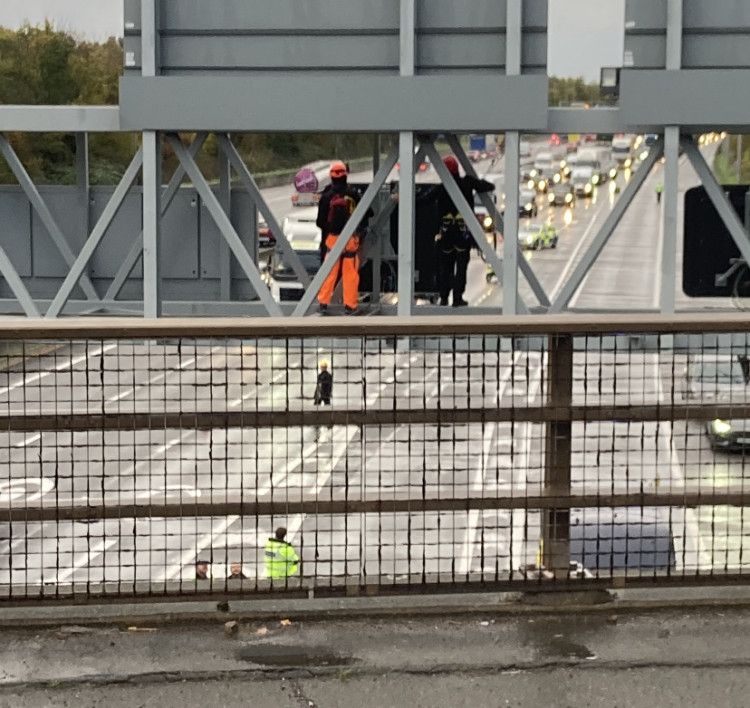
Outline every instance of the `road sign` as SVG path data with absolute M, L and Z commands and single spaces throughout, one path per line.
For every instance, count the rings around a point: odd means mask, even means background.
M 736 279 L 745 269 L 738 269 L 735 261 L 740 258 L 739 250 L 703 187 L 697 187 L 686 192 L 684 218 L 683 292 L 690 297 L 732 297 Z M 746 203 L 746 196 L 750 187 L 746 185 L 734 185 L 722 187 L 741 220 L 745 221 Z

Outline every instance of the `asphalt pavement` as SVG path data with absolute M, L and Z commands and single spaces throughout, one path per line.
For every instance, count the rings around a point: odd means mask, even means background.
M 641 614 L 614 605 L 595 612 L 580 610 L 567 614 L 481 612 L 477 614 L 416 617 L 405 614 L 380 618 L 308 620 L 289 619 L 281 615 L 224 626 L 224 618 L 204 623 L 83 626 L 62 624 L 50 629 L 5 630 L 0 655 L 0 707 L 17 708 L 44 706 L 92 707 L 214 705 L 267 707 L 348 708 L 353 705 L 425 708 L 455 705 L 576 708 L 640 708 L 714 705 L 729 708 L 746 706 L 750 682 L 749 610 L 732 608 L 676 609 Z

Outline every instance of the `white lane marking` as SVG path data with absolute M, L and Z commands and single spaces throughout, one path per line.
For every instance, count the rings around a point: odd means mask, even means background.
M 457 560 L 457 574 L 468 576 L 473 558 L 473 549 L 479 525 L 480 510 L 474 508 L 468 513 L 466 535 Z M 485 429 L 482 452 L 480 461 L 476 468 L 472 488 L 483 488 L 489 460 L 489 456 L 493 440 L 497 432 L 497 423 L 488 423 Z
M 524 550 L 528 541 L 533 539 L 534 534 L 528 532 L 528 511 L 512 511 L 513 523 L 513 532 L 510 551 L 510 570 L 518 569 L 526 561 Z M 525 471 L 526 478 L 520 484 L 524 494 L 528 494 L 529 488 L 528 473 L 532 442 L 532 423 L 524 422 L 522 430 L 522 443 L 519 455 L 519 468 Z M 541 387 L 542 371 L 546 368 L 546 353 L 539 358 L 539 364 L 532 377 L 528 393 L 528 404 L 533 403 Z M 511 479 L 511 490 L 515 488 L 519 483 Z M 534 482 L 538 489 L 541 493 L 541 482 Z M 541 539 L 541 527 L 536 535 Z M 524 562 L 520 563 L 522 556 Z
M 226 347 L 216 346 L 211 349 L 208 353 L 199 356 L 191 357 L 182 362 L 176 369 L 169 369 L 151 378 L 147 381 L 125 390 L 111 397 L 106 398 L 108 402 L 117 402 L 134 393 L 139 389 L 148 387 L 157 382 L 164 379 L 173 374 L 183 371 L 188 367 L 204 359 L 212 357 L 217 352 Z
M 117 347 L 117 344 L 112 344 L 97 348 L 87 353 L 73 358 L 68 361 L 59 364 L 52 369 L 28 375 L 22 380 L 0 389 L 0 396 L 8 393 L 14 390 L 31 384 L 55 373 L 61 372 L 91 358 L 99 356 Z
M 41 439 L 42 435 L 38 433 L 30 436 L 19 442 L 14 444 L 14 447 L 19 448 L 25 447 Z
M 25 497 L 26 504 L 37 501 L 54 489 L 54 482 L 47 478 L 34 478 L 36 477 L 11 480 L 6 482 L 0 483 L 0 502 L 7 503 Z
M 90 565 L 94 558 L 100 556 L 119 542 L 120 538 L 112 538 L 114 539 L 102 540 L 90 547 L 89 551 L 85 553 L 69 568 L 56 574 L 56 576 L 52 581 L 45 579 L 41 582 L 53 582 L 62 583 L 71 578 L 80 569 Z
M 557 298 L 565 283 L 570 272 L 577 263 L 578 254 L 586 243 L 591 231 L 599 218 L 601 214 L 602 208 L 600 207 L 593 215 L 586 229 L 576 245 L 561 274 L 553 290 L 550 294 L 550 301 L 554 302 Z M 584 284 L 584 281 L 573 296 L 575 299 L 576 293 L 580 291 Z M 572 298 L 570 303 L 573 304 Z
M 675 553 L 677 561 L 682 561 L 683 567 L 679 570 L 694 569 L 699 570 L 712 568 L 712 560 L 710 555 L 707 551 L 700 532 L 700 528 L 695 510 L 684 508 L 683 536 L 672 533 L 675 544 Z M 680 485 L 685 485 L 685 478 L 674 443 L 673 423 L 670 421 L 663 424 L 668 436 L 668 451 L 670 466 L 670 477 Z M 656 379 L 659 403 L 666 403 L 661 376 L 659 353 L 652 355 Z M 688 558 L 693 562 L 689 565 L 685 562 Z M 682 549 L 679 549 L 680 541 L 684 544 Z M 662 435 L 657 442 L 662 442 Z M 670 512 L 670 522 L 672 517 Z

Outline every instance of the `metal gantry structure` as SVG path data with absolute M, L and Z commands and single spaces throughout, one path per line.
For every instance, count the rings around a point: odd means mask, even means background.
M 468 220 L 484 256 L 501 280 L 503 309 L 475 307 L 472 311 L 509 314 L 564 312 L 658 159 L 665 158 L 661 313 L 674 312 L 677 286 L 678 160 L 681 147 L 688 156 L 743 255 L 750 263 L 750 245 L 743 227 L 694 142 L 693 135 L 714 131 L 747 132 L 750 56 L 744 49 L 750 29 L 749 10 L 730 0 L 712 3 L 710 13 L 698 0 L 628 0 L 625 19 L 626 49 L 618 107 L 587 109 L 548 108 L 547 0 L 468 0 L 460 5 L 442 0 L 390 0 L 373 5 L 365 0 L 314 0 L 302 6 L 292 0 L 267 3 L 226 0 L 208 5 L 167 0 L 127 0 L 125 4 L 125 68 L 118 107 L 0 106 L 0 149 L 21 186 L 1 201 L 8 210 L 0 240 L 0 311 L 33 317 L 122 311 L 154 318 L 166 314 L 306 315 L 320 286 L 348 239 L 342 237 L 315 277 L 309 278 L 230 137 L 235 132 L 309 132 L 398 134 L 398 146 L 379 167 L 349 227 L 376 200 L 395 162 L 413 167 L 400 172 L 397 315 L 414 313 L 415 182 L 408 177 L 426 155 L 461 211 L 471 212 L 435 149 L 435 138 L 445 137 L 468 175 L 475 172 L 459 143 L 461 133 L 505 133 L 505 220 L 489 198 L 485 204 L 504 234 L 502 256 L 487 243 L 478 221 Z M 517 247 L 521 134 L 654 133 L 662 135 L 553 299 Z M 35 185 L 3 133 L 13 131 L 68 132 L 77 135 L 78 183 L 59 195 Z M 142 145 L 114 191 L 90 187 L 88 177 L 87 134 L 97 132 L 136 132 Z M 256 212 L 265 219 L 306 290 L 299 304 L 280 306 L 262 281 L 258 264 Z M 205 179 L 195 159 L 208 134 L 218 136 L 220 173 L 218 189 Z M 173 149 L 180 166 L 168 185 L 161 185 L 162 147 L 165 142 Z M 537 302 L 526 302 L 519 293 L 519 279 L 525 277 Z M 198 223 L 195 243 L 185 243 L 185 222 Z M 394 206 L 388 204 L 374 223 L 383 227 Z M 193 144 L 185 147 L 177 132 L 196 134 Z M 186 216 L 197 203 L 210 218 Z M 192 185 L 187 195 L 179 188 L 186 175 Z M 242 185 L 241 195 L 231 188 L 233 175 Z M 26 202 L 26 212 L 14 211 L 19 199 Z M 167 226 L 166 214 L 179 223 Z

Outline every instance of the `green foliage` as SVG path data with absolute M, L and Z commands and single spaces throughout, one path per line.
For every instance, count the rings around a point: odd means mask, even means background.
M 566 78 L 550 77 L 549 84 L 549 106 L 569 106 L 575 103 L 584 103 L 594 106 L 600 102 L 600 86 L 596 83 L 585 83 L 583 78 Z
M 43 27 L 25 26 L 19 30 L 0 28 L 0 104 L 45 105 L 117 105 L 119 80 L 123 65 L 122 41 L 113 37 L 104 43 L 94 43 L 80 40 L 68 33 L 56 30 L 49 22 Z M 373 155 L 373 141 L 371 135 L 288 134 L 245 134 L 233 136 L 233 141 L 253 173 L 293 168 L 316 160 L 337 158 L 347 160 Z M 75 136 L 60 133 L 48 134 L 18 132 L 5 134 L 36 184 L 75 184 Z M 90 180 L 92 184 L 114 184 L 119 181 L 138 147 L 139 136 L 125 133 L 106 134 L 92 133 L 89 137 Z M 218 145 L 215 136 L 210 136 L 196 160 L 206 178 L 215 179 L 218 175 Z M 177 160 L 169 145 L 164 146 L 164 177 L 168 180 L 177 168 Z M 0 184 L 16 183 L 15 178 L 4 160 L 0 159 Z M 392 136 L 383 136 L 384 150 L 393 142 Z M 183 134 L 183 139 L 187 144 L 195 136 Z

